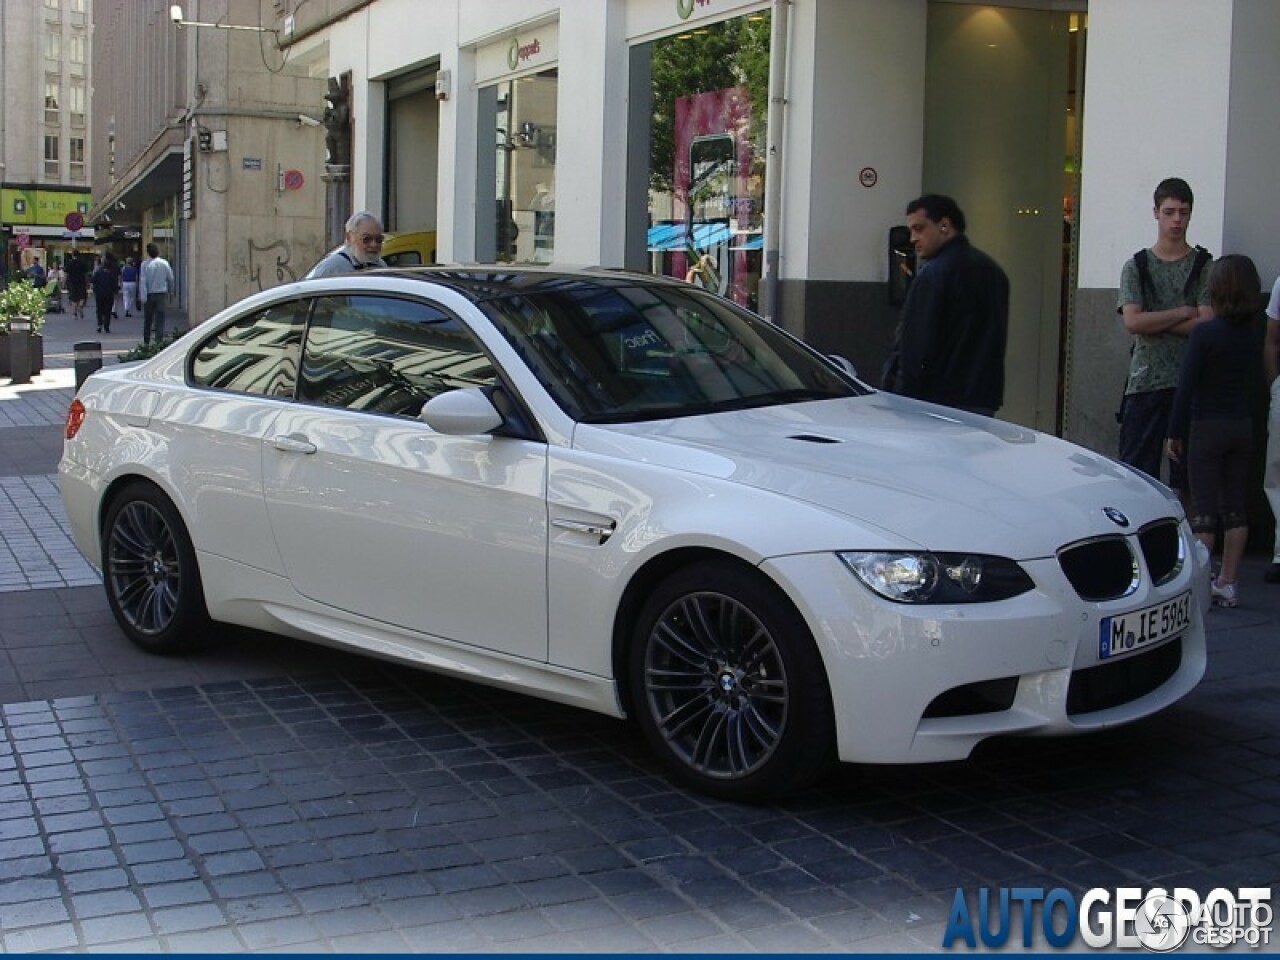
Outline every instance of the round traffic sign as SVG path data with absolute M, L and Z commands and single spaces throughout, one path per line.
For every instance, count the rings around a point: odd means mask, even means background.
M 304 176 L 301 170 L 293 169 L 287 169 L 283 175 L 283 185 L 285 190 L 298 190 L 304 185 Z
M 67 230 L 73 232 L 77 232 L 83 227 L 83 218 L 80 212 L 73 211 L 66 214 L 64 221 L 64 225 Z

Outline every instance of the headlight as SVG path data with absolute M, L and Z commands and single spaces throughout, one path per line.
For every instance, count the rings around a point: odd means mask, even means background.
M 975 554 L 898 552 L 869 552 L 848 551 L 837 554 L 842 562 L 865 584 L 879 595 L 893 602 L 916 604 L 950 604 L 991 602 L 1010 598 L 1034 589 L 1033 581 L 1014 561 L 999 557 Z

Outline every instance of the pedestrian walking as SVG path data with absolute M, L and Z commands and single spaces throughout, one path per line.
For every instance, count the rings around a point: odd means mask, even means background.
M 80 319 L 84 317 L 84 307 L 88 297 L 88 279 L 90 272 L 90 265 L 84 257 L 73 249 L 68 255 L 64 267 L 66 277 L 68 293 L 68 299 L 72 306 L 72 313 L 75 318 Z
M 149 343 L 153 337 L 158 342 L 164 338 L 165 309 L 168 298 L 176 286 L 173 271 L 167 260 L 160 256 L 158 245 L 153 242 L 146 245 L 147 257 L 140 266 L 139 295 L 144 307 L 143 343 Z
M 136 258 L 131 257 L 126 259 L 121 271 L 121 282 L 124 305 L 124 316 L 127 318 L 132 316 L 132 312 L 138 301 L 138 266 Z
M 94 295 L 98 333 L 109 332 L 112 318 L 112 311 L 118 288 L 117 274 L 111 267 L 105 257 L 99 259 L 98 265 L 91 278 L 91 285 Z

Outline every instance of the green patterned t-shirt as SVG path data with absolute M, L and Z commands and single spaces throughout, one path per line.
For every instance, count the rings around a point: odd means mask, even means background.
M 1135 335 L 1125 393 L 1129 395 L 1176 387 L 1187 342 L 1187 337 L 1165 332 L 1153 335 Z M 1145 302 L 1137 268 L 1132 257 L 1125 263 L 1122 272 L 1117 309 L 1121 311 L 1126 304 L 1140 304 L 1144 312 L 1159 312 L 1185 305 L 1183 291 L 1196 257 L 1196 251 L 1193 247 L 1185 257 L 1172 261 L 1163 261 L 1148 250 L 1148 261 L 1155 298 L 1153 303 Z M 1210 266 L 1206 264 L 1199 277 L 1195 304 L 1209 305 L 1208 280 Z

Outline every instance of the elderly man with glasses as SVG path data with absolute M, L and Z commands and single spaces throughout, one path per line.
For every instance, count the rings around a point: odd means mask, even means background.
M 345 226 L 344 245 L 320 261 L 307 276 L 316 278 L 387 266 L 381 257 L 380 252 L 384 238 L 381 222 L 377 216 L 367 211 L 358 211 L 348 219 Z

